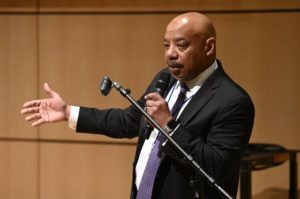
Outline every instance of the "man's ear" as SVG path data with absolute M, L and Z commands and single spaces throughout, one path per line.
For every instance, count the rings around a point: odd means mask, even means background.
M 214 37 L 210 37 L 210 38 L 206 40 L 205 51 L 206 51 L 206 55 L 209 56 L 215 53 L 216 49 L 216 44 L 215 39 Z

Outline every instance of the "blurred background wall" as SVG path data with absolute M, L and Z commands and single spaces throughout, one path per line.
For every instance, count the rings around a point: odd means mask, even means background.
M 95 135 L 77 134 L 68 128 L 68 123 L 47 125 L 33 129 L 19 113 L 24 102 L 34 98 L 46 97 L 42 87 L 44 82 L 48 82 L 69 104 L 99 107 L 125 107 L 130 104 L 114 90 L 108 97 L 102 97 L 98 89 L 99 81 L 105 74 L 132 90 L 132 96 L 137 99 L 157 71 L 165 66 L 163 55 L 163 38 L 166 25 L 173 17 L 183 12 L 193 10 L 205 13 L 213 20 L 217 30 L 217 53 L 228 73 L 251 94 L 256 107 L 256 119 L 251 142 L 275 143 L 291 149 L 300 149 L 300 90 L 299 86 L 300 68 L 300 1 L 296 0 L 238 0 L 171 0 L 152 1 L 142 0 L 0 0 L 0 161 L 0 199 L 94 199 L 104 198 L 108 199 L 129 198 L 132 166 L 136 140 L 117 140 Z M 288 182 L 288 161 L 281 166 L 262 171 L 253 172 L 252 191 L 254 198 L 287 198 Z

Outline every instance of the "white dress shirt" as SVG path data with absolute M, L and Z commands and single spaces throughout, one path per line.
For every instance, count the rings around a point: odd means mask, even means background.
M 154 129 L 151 133 L 148 139 L 146 139 L 141 150 L 137 164 L 135 169 L 136 175 L 135 183 L 137 188 L 138 189 L 150 154 L 153 145 L 156 138 L 158 134 L 158 130 Z M 216 60 L 211 66 L 192 80 L 186 83 L 189 88 L 186 94 L 186 99 L 184 104 L 181 108 L 176 118 L 178 118 L 193 96 L 201 87 L 204 82 L 214 71 L 218 66 Z M 178 80 L 170 90 L 165 99 L 168 103 L 169 109 L 171 110 L 177 99 L 177 97 L 180 92 L 180 83 Z M 69 120 L 69 127 L 75 130 L 77 125 L 80 107 L 75 106 L 71 106 L 71 110 Z

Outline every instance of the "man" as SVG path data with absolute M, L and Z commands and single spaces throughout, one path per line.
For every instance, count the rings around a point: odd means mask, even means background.
M 235 83 L 231 79 L 224 71 L 220 63 L 216 58 L 216 34 L 215 29 L 210 19 L 199 13 L 192 12 L 177 16 L 167 26 L 164 39 L 165 57 L 168 68 L 163 70 L 155 77 L 138 102 L 159 125 L 170 131 L 172 137 L 214 180 L 234 198 L 237 191 L 240 161 L 243 151 L 249 140 L 251 134 L 254 118 L 254 107 L 250 98 L 246 92 Z M 200 198 L 211 199 L 221 198 L 220 194 L 208 184 L 204 178 L 192 169 L 168 143 L 162 147 L 159 143 L 160 155 L 155 155 L 159 160 L 157 171 L 151 174 L 154 180 L 147 181 L 148 166 L 152 161 L 151 155 L 159 137 L 159 132 L 155 129 L 148 133 L 147 123 L 142 115 L 135 107 L 131 106 L 125 109 L 112 109 L 102 110 L 91 108 L 70 106 L 65 103 L 63 99 L 45 83 L 44 87 L 50 98 L 30 101 L 24 104 L 21 114 L 30 114 L 25 120 L 34 120 L 33 126 L 66 120 L 78 132 L 101 133 L 114 138 L 130 138 L 139 136 L 134 164 L 131 198 L 149 198 L 160 199 L 164 198 L 181 199 L 193 198 L 195 190 L 189 185 L 191 176 L 198 184 Z M 167 90 L 165 99 L 155 91 L 156 82 L 160 77 L 161 73 L 171 73 L 171 79 Z M 151 193 L 147 197 L 143 194 L 147 191 Z M 173 113 L 174 107 L 178 108 L 177 113 Z M 182 99 L 180 105 L 178 105 L 179 98 Z

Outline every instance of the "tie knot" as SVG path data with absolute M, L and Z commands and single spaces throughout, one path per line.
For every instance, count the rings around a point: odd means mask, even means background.
M 181 89 L 179 90 L 183 93 L 186 93 L 189 89 L 186 83 L 182 82 L 180 82 Z

